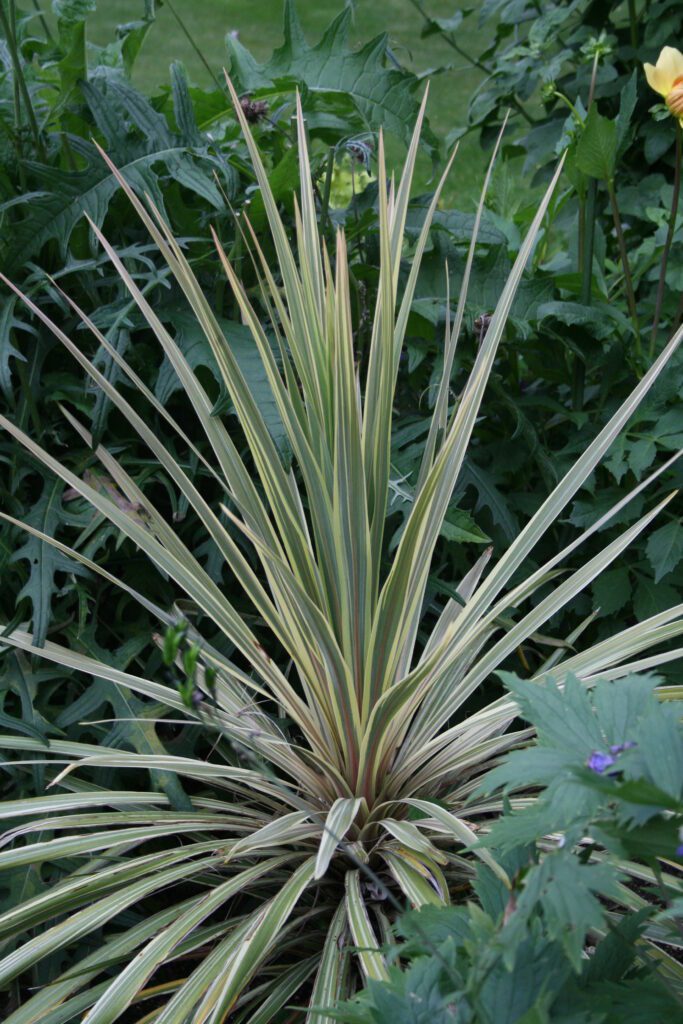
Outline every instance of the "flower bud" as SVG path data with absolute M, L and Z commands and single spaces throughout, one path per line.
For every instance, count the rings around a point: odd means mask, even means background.
M 671 113 L 678 118 L 683 118 L 683 81 L 678 80 L 666 97 L 666 104 Z

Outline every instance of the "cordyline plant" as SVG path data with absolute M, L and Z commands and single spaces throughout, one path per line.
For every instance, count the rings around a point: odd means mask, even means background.
M 263 364 L 293 455 L 293 469 L 286 468 L 234 355 L 181 250 L 158 212 L 118 178 L 170 267 L 209 342 L 248 444 L 247 465 L 181 351 L 98 228 L 92 227 L 173 366 L 211 446 L 215 463 L 205 458 L 86 315 L 82 319 L 136 387 L 223 487 L 226 504 L 212 508 L 145 420 L 41 310 L 25 299 L 134 427 L 200 520 L 289 664 L 271 657 L 252 627 L 104 445 L 94 452 L 127 501 L 126 507 L 77 476 L 4 418 L 3 427 L 145 552 L 238 652 L 231 661 L 186 625 L 186 638 L 202 647 L 195 682 L 204 699 L 186 713 L 250 756 L 241 765 L 217 749 L 205 759 L 136 753 L 56 739 L 45 745 L 24 736 L 4 736 L 1 745 L 64 766 L 53 780 L 63 792 L 3 805 L 2 817 L 30 819 L 8 834 L 25 841 L 0 851 L 0 867 L 10 868 L 70 858 L 69 872 L 54 887 L 14 907 L 0 919 L 0 934 L 14 941 L 0 963 L 0 987 L 46 958 L 76 946 L 70 966 L 11 1013 L 5 1024 L 135 1021 L 174 1024 L 300 1020 L 320 1024 L 333 1020 L 325 1011 L 368 979 L 387 975 L 382 951 L 394 904 L 445 903 L 472 878 L 468 847 L 501 802 L 470 799 L 484 770 L 504 752 L 528 739 L 532 730 L 514 727 L 516 704 L 506 696 L 473 711 L 469 699 L 514 650 L 608 566 L 658 513 L 655 507 L 577 570 L 556 568 L 646 485 L 646 481 L 570 545 L 526 577 L 516 572 L 601 459 L 666 364 L 683 335 L 680 331 L 486 576 L 488 551 L 460 582 L 426 641 L 420 631 L 431 559 L 473 430 L 504 325 L 560 173 L 552 181 L 497 304 L 468 382 L 451 408 L 449 386 L 483 200 L 479 207 L 455 321 L 446 338 L 443 371 L 413 504 L 394 555 L 387 558 L 392 407 L 404 335 L 439 188 L 414 248 L 407 281 L 399 288 L 406 216 L 422 113 L 398 185 L 387 181 L 380 143 L 378 178 L 380 273 L 366 370 L 361 381 L 355 364 L 346 243 L 341 231 L 330 254 L 319 236 L 303 118 L 297 111 L 302 194 L 296 207 L 296 254 L 286 235 L 266 173 L 234 92 L 235 108 L 250 150 L 277 256 L 275 269 L 245 229 L 260 278 L 260 308 L 251 301 L 216 238 L 220 260 Z M 581 681 L 615 677 L 675 656 L 641 653 L 683 632 L 680 605 L 562 661 Z M 186 707 L 177 690 L 51 643 L 37 649 L 26 632 L 15 631 L 2 642 L 141 694 L 176 714 Z M 190 786 L 191 807 L 172 808 L 163 792 L 109 791 L 80 781 L 72 769 L 85 765 L 174 772 Z M 132 593 L 130 587 L 66 546 L 26 526 L 41 539 Z M 168 628 L 178 619 L 135 594 Z M 136 905 L 150 910 L 131 920 L 124 912 Z M 488 850 L 477 852 L 505 880 Z M 34 842 L 30 833 L 47 831 L 57 838 Z M 244 553 L 247 543 L 261 567 L 257 572 Z M 276 332 L 275 353 L 265 329 Z

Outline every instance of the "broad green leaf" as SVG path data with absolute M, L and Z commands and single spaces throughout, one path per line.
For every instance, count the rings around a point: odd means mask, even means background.
M 552 300 L 543 303 L 538 307 L 537 316 L 539 327 L 547 320 L 551 319 L 570 326 L 578 326 L 584 328 L 588 334 L 598 340 L 608 339 L 614 336 L 616 327 L 625 332 L 630 332 L 631 326 L 627 318 L 619 308 L 613 305 L 594 303 L 590 306 L 571 301 L 559 300 Z
M 567 858 L 551 854 L 538 865 L 532 867 L 525 877 L 525 884 L 515 910 L 501 934 L 501 942 L 510 944 L 505 958 L 510 965 L 513 961 L 513 946 L 528 925 L 528 916 L 537 903 L 541 906 L 549 937 L 562 943 L 576 970 L 580 967 L 586 936 L 593 928 L 601 928 L 605 919 L 605 907 L 598 897 L 615 899 L 619 892 L 618 883 L 614 873 L 603 865 L 593 864 L 581 864 L 577 857 Z
M 269 174 L 268 179 L 273 196 L 279 204 L 284 204 L 291 211 L 293 197 L 299 181 L 298 153 L 294 146 L 286 150 L 282 158 Z M 262 231 L 266 222 L 266 210 L 261 192 L 256 192 L 249 206 L 249 217 L 252 227 L 257 231 Z
M 198 127 L 189 87 L 186 71 L 182 64 L 178 61 L 174 61 L 170 66 L 174 116 L 180 135 L 194 146 L 202 146 L 202 138 Z
M 99 443 L 107 423 L 111 402 L 104 391 L 97 389 L 91 416 L 91 430 L 94 441 Z M 122 375 L 120 364 L 106 349 L 101 349 L 94 358 L 93 363 L 107 379 L 112 386 L 116 386 Z M 114 327 L 110 332 L 109 340 L 113 349 L 121 356 L 125 355 L 130 343 L 130 334 L 127 330 Z
M 429 17 L 423 26 L 421 32 L 421 36 L 424 37 L 445 32 L 456 32 L 462 23 L 464 15 L 462 10 L 458 10 L 450 17 L 445 18 L 437 17 Z
M 617 123 L 599 114 L 595 102 L 591 107 L 578 143 L 576 153 L 576 165 L 585 175 L 605 181 L 611 180 L 614 174 L 616 153 L 618 144 Z
M 620 108 L 616 119 L 617 135 L 617 156 L 621 155 L 630 140 L 632 119 L 637 99 L 637 81 L 638 77 L 637 70 L 634 69 L 625 87 L 621 93 Z
M 638 575 L 633 598 L 634 611 L 639 620 L 645 620 L 675 606 L 676 602 L 680 601 L 680 591 L 674 586 L 667 582 L 655 582 L 650 578 L 643 575 Z
M 630 577 L 628 569 L 624 567 L 619 567 L 605 572 L 598 577 L 592 585 L 593 603 L 594 609 L 599 610 L 602 615 L 610 615 L 620 610 L 629 602 L 631 593 Z
M 478 466 L 472 461 L 468 460 L 463 467 L 460 480 L 462 486 L 473 486 L 477 494 L 475 512 L 485 507 L 489 510 L 494 523 L 500 526 L 508 539 L 513 540 L 520 529 L 516 517 L 509 504 L 492 479 L 490 473 Z
M 649 561 L 655 573 L 655 584 L 675 569 L 683 556 L 683 525 L 679 519 L 674 519 L 651 534 L 646 545 L 646 553 Z
M 347 43 L 353 13 L 348 6 L 329 26 L 320 41 L 312 48 L 305 40 L 293 0 L 285 0 L 284 45 L 265 63 L 260 65 L 238 39 L 228 35 L 226 40 L 231 60 L 231 76 L 241 92 L 277 91 L 282 89 L 281 81 L 296 82 L 314 94 L 337 94 L 349 100 L 369 131 L 379 125 L 408 143 L 419 107 L 414 95 L 418 82 L 414 76 L 393 66 L 385 67 L 388 44 L 387 35 L 379 36 L 357 50 L 349 49 Z M 436 155 L 437 143 L 431 133 L 425 132 L 423 141 L 432 155 Z
M 628 464 L 637 479 L 640 479 L 643 471 L 649 467 L 655 459 L 657 452 L 656 446 L 653 441 L 646 439 L 642 439 L 635 442 L 630 448 L 627 458 Z

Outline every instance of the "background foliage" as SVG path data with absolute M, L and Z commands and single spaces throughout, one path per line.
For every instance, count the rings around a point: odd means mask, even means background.
M 576 679 L 563 680 L 564 687 L 530 685 L 508 675 L 505 682 L 520 701 L 524 717 L 538 728 L 538 746 L 511 754 L 485 778 L 481 788 L 486 793 L 503 784 L 513 791 L 530 784 L 542 787 L 534 806 L 502 816 L 484 841 L 515 880 L 509 893 L 485 864 L 477 867 L 476 903 L 443 909 L 427 907 L 405 915 L 399 930 L 403 941 L 393 952 L 410 963 L 402 971 L 395 967 L 388 982 L 372 982 L 358 1000 L 339 1011 L 338 1019 L 354 1024 L 381 1024 L 390 1019 L 399 1024 L 467 1022 L 506 1024 L 579 1021 L 583 1024 L 615 1024 L 676 1016 L 680 1007 L 652 958 L 642 957 L 641 937 L 648 932 L 669 943 L 666 949 L 680 948 L 680 933 L 675 924 L 682 898 L 676 877 L 663 879 L 659 858 L 675 858 L 683 822 L 683 736 L 679 706 L 659 705 L 651 697 L 654 677 L 630 676 L 616 683 L 598 682 L 590 697 Z M 615 854 L 639 863 L 639 889 L 630 893 L 630 912 L 618 919 L 610 910 L 611 901 L 624 892 L 623 879 L 614 863 Z M 600 850 L 598 863 L 589 861 L 591 851 Z

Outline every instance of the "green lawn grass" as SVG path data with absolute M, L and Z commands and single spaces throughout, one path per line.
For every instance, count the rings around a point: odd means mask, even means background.
M 388 32 L 391 45 L 399 60 L 417 71 L 453 64 L 453 69 L 433 77 L 428 115 L 433 128 L 442 140 L 453 127 L 464 124 L 469 97 L 481 79 L 481 74 L 436 36 L 421 39 L 422 18 L 409 0 L 356 0 L 352 41 L 357 44 L 383 32 Z M 265 58 L 281 43 L 283 0 L 172 0 L 174 7 L 211 67 L 218 70 L 226 64 L 225 34 L 236 29 L 242 42 L 259 59 Z M 190 76 L 199 84 L 209 84 L 209 76 L 168 6 L 164 5 L 158 12 L 157 20 L 147 39 L 135 73 L 135 80 L 146 92 L 167 79 L 169 62 L 179 59 L 184 63 Z M 470 206 L 481 185 L 485 159 L 475 138 L 467 138 L 462 142 L 447 195 L 448 202 L 464 207 Z M 111 40 L 116 25 L 140 17 L 144 0 L 99 0 L 97 12 L 89 19 L 89 33 L 93 42 L 101 44 Z M 301 21 L 310 41 L 315 42 L 332 19 L 343 8 L 344 0 L 299 0 L 298 9 Z M 474 56 L 482 50 L 486 35 L 477 29 L 476 16 L 467 19 L 458 31 L 458 45 Z M 451 16 L 458 5 L 451 0 L 427 0 L 426 6 L 432 15 L 439 17 Z M 427 186 L 430 170 L 426 163 L 420 169 L 418 185 Z M 39 0 L 46 11 L 51 5 L 50 0 Z

